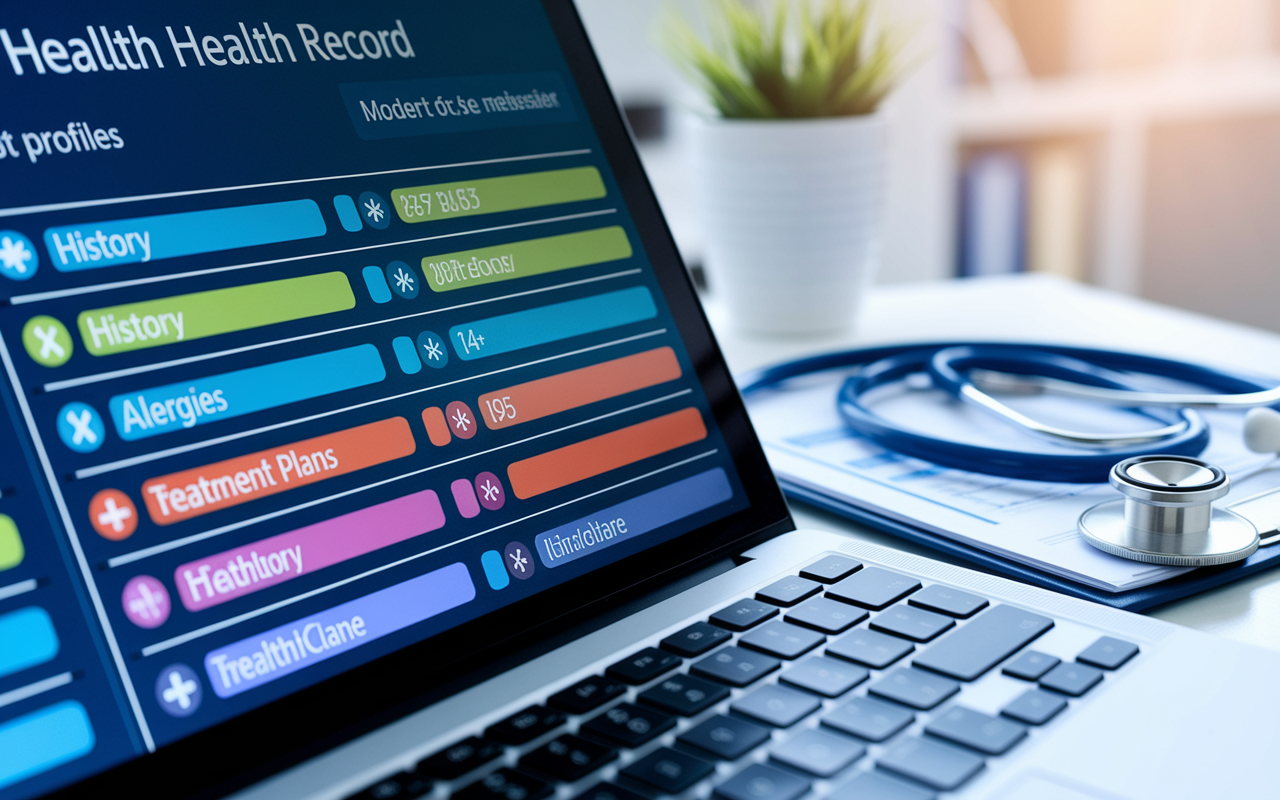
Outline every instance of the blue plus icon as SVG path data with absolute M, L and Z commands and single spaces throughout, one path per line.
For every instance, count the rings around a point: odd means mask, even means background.
M 83 402 L 72 402 L 63 406 L 58 413 L 57 424 L 57 431 L 60 438 L 66 446 L 78 453 L 90 453 L 99 449 L 105 438 L 105 427 L 101 417 L 94 408 Z
M 26 281 L 35 275 L 38 267 L 38 256 L 30 240 L 16 231 L 6 230 L 0 232 L 0 275 L 13 280 Z

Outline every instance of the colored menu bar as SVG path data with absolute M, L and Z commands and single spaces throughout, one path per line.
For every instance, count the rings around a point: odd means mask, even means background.
M 79 702 L 67 700 L 27 714 L 0 725 L 0 789 L 32 776 L 49 770 L 87 754 L 94 749 L 96 738 L 86 710 Z
M 731 499 L 733 492 L 723 468 L 715 468 L 641 495 L 535 536 L 535 548 L 544 567 L 553 568 L 656 529 Z
M 436 492 L 427 490 L 356 511 L 180 565 L 174 571 L 174 580 L 184 606 L 191 611 L 201 610 L 435 530 L 445 526 L 445 516 Z
M 356 346 L 144 390 L 131 394 L 113 396 L 108 403 L 118 435 L 127 442 L 302 401 L 349 389 L 378 383 L 385 379 L 386 372 L 377 348 L 370 344 Z
M 616 327 L 656 317 L 657 310 L 648 287 L 635 287 L 622 290 L 488 318 L 450 328 L 449 337 L 455 351 L 465 362 Z
M 52 660 L 60 650 L 60 642 L 49 614 L 41 607 L 31 606 L 0 616 L 0 678 Z
M 44 233 L 44 242 L 54 268 L 60 272 L 74 272 L 226 250 L 323 236 L 327 230 L 317 202 L 305 199 L 81 224 L 48 228 Z
M 422 258 L 421 265 L 428 285 L 435 293 L 560 271 L 583 266 L 630 258 L 633 251 L 622 227 L 612 226 L 604 228 Z
M 648 351 L 565 372 L 497 390 L 480 396 L 478 404 L 486 426 L 491 429 L 506 428 L 677 379 L 682 373 L 674 352 L 669 346 Z
M 246 285 L 83 311 L 78 318 L 79 331 L 88 353 L 100 356 L 188 341 L 351 309 L 355 306 L 355 298 L 345 273 L 333 272 L 322 274 Z
M 508 468 L 508 477 L 514 494 L 521 499 L 527 499 L 610 471 L 706 438 L 707 429 L 697 408 L 687 408 L 512 463 Z
M 606 188 L 596 167 L 575 168 L 394 189 L 390 195 L 399 217 L 406 224 L 482 214 L 486 214 L 601 198 L 606 197 Z
M 402 416 L 332 433 L 148 480 L 142 487 L 148 514 L 156 524 L 167 525 L 408 456 L 415 452 L 416 446 L 409 424 Z
M 471 601 L 477 592 L 465 564 L 455 563 L 412 579 L 249 637 L 209 652 L 204 659 L 205 669 L 216 694 L 223 698 L 234 696 L 345 652 Z

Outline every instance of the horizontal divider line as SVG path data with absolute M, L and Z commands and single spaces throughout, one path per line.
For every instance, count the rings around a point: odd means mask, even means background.
M 238 354 L 319 337 L 417 318 L 479 305 L 639 274 L 643 270 L 635 268 L 604 275 L 454 305 L 381 320 L 306 334 L 162 362 L 117 370 L 44 384 L 41 388 L 43 392 L 49 393 L 105 381 Z
M 296 603 L 435 553 L 498 530 L 527 521 L 536 517 L 711 456 L 718 452 L 717 447 L 602 489 L 467 536 L 335 582 L 236 616 L 145 647 L 141 651 L 142 657 L 147 657 Z
M 551 430 L 426 467 L 414 470 L 386 479 L 241 521 L 153 546 L 112 558 L 107 561 L 108 568 L 114 568 L 192 544 L 325 503 L 495 452 L 578 427 L 693 393 L 690 388 Z
M 8 586 L 0 587 L 0 601 L 32 591 L 39 587 L 37 579 L 28 579 Z
M 191 196 L 337 180 L 373 177 L 385 175 L 463 167 L 516 162 L 591 154 L 590 148 L 506 157 L 436 165 L 333 176 L 327 176 L 202 189 L 98 199 L 94 200 L 65 202 L 0 209 L 0 218 L 28 214 L 130 203 L 151 200 Z
M 0 694 L 0 708 L 4 707 L 68 684 L 75 680 L 72 671 L 68 671 Z
M 11 305 L 20 305 L 138 286 L 291 262 L 342 255 L 424 242 L 513 229 L 613 214 L 618 212 L 616 208 L 610 208 L 508 224 L 415 238 L 405 240 L 325 252 L 299 255 L 206 269 L 115 282 L 11 297 L 7 302 Z
M 74 473 L 75 479 L 79 480 L 157 460 L 276 430 L 391 401 L 502 373 L 612 346 L 664 334 L 668 329 L 663 328 L 539 359 L 398 394 L 275 424 L 137 456 L 79 470 Z

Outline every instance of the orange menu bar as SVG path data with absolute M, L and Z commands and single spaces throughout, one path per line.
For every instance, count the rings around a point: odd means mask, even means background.
M 417 448 L 407 419 L 395 417 L 196 468 L 151 479 L 143 483 L 143 494 L 149 515 L 156 524 L 167 525 L 253 500 L 411 455 Z
M 502 429 L 680 378 L 681 368 L 671 347 L 662 347 L 656 349 L 523 383 L 482 395 L 478 399 L 481 415 L 489 429 Z
M 513 493 L 520 499 L 526 499 L 648 458 L 706 438 L 707 431 L 699 411 L 694 408 L 687 408 L 513 463 L 507 469 Z

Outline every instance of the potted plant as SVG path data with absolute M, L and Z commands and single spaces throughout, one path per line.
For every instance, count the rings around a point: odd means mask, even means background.
M 886 124 L 879 106 L 901 74 L 899 41 L 891 32 L 874 26 L 870 0 L 822 0 L 816 9 L 809 0 L 774 0 L 772 8 L 748 6 L 743 0 L 716 0 L 709 16 L 710 40 L 704 41 L 682 17 L 670 15 L 665 31 L 665 46 L 672 59 L 704 93 L 712 112 L 695 116 L 690 127 L 691 184 L 704 229 L 704 254 L 710 287 L 724 299 L 734 325 L 749 331 L 804 334 L 849 328 L 863 289 L 874 276 L 879 249 Z

